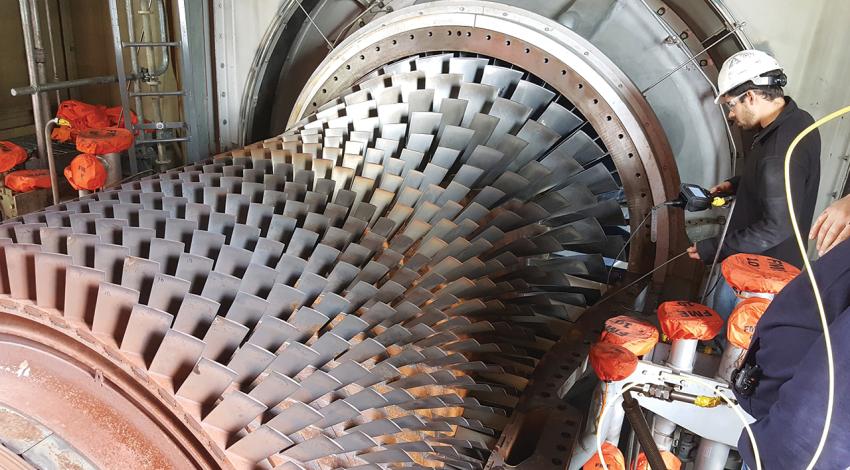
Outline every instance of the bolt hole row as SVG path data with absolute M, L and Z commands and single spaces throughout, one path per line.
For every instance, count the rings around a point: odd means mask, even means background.
M 460 36 L 464 33 L 457 31 L 447 30 L 447 35 L 451 36 L 453 34 Z M 584 83 L 578 83 L 576 87 L 580 90 L 584 88 Z M 489 41 L 493 39 L 491 34 L 485 35 L 485 39 Z M 561 73 L 562 77 L 567 75 L 567 70 L 562 68 Z M 547 57 L 543 57 L 543 62 L 548 64 L 551 60 Z M 599 104 L 599 100 L 595 97 L 592 101 L 594 105 Z M 614 120 L 612 116 L 608 115 L 605 120 L 610 121 Z M 394 39 L 391 42 L 393 46 L 398 44 L 398 40 Z M 511 40 L 506 40 L 505 42 L 506 46 L 511 46 Z M 409 39 L 414 40 L 416 35 L 410 33 Z M 524 51 L 526 54 L 530 53 L 530 48 L 525 47 Z M 380 52 L 381 48 L 380 46 L 376 46 L 374 51 Z M 346 70 L 351 70 L 351 64 L 346 64 Z M 624 139 L 624 134 L 618 134 L 618 139 Z M 465 32 L 467 37 L 471 37 L 473 33 L 469 32 Z M 338 76 L 334 76 L 333 79 L 335 82 L 340 80 Z M 629 153 L 627 158 L 633 158 L 635 154 Z M 433 32 L 429 31 L 428 36 L 433 38 Z M 365 60 L 365 55 L 360 55 L 360 60 Z M 327 94 L 327 89 L 322 89 L 322 94 Z M 313 101 L 313 106 L 317 108 L 317 103 Z M 641 197 L 645 197 L 645 194 L 641 194 Z M 635 175 L 639 178 L 640 174 Z

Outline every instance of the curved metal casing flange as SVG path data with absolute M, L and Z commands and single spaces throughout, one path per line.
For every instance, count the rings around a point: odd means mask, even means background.
M 522 9 L 486 1 L 448 1 L 414 6 L 397 11 L 367 25 L 349 37 L 329 54 L 304 87 L 292 111 L 288 127 L 315 112 L 324 104 L 354 87 L 359 81 L 382 66 L 415 54 L 442 51 L 456 51 L 479 54 L 511 63 L 539 77 L 573 103 L 598 133 L 612 157 L 622 180 L 633 229 L 641 231 L 630 244 L 629 269 L 634 272 L 645 272 L 661 264 L 685 245 L 682 213 L 660 210 L 656 221 L 657 233 L 653 244 L 648 226 L 643 228 L 637 226 L 652 207 L 677 196 L 680 183 L 677 168 L 664 132 L 651 108 L 627 76 L 590 43 L 562 25 Z M 660 270 L 654 279 L 661 280 L 664 274 Z

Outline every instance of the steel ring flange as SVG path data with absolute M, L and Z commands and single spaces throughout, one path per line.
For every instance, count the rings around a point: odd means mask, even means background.
M 289 119 L 288 128 L 317 111 L 320 106 L 352 89 L 363 77 L 385 65 L 413 55 L 432 52 L 451 51 L 474 53 L 511 63 L 537 76 L 575 105 L 597 132 L 610 154 L 620 176 L 631 216 L 632 230 L 643 230 L 631 243 L 629 254 L 629 270 L 643 273 L 667 260 L 675 237 L 684 229 L 681 215 L 660 211 L 656 223 L 657 231 L 654 244 L 648 230 L 635 226 L 653 207 L 678 195 L 679 177 L 668 141 L 654 113 L 639 91 L 620 69 L 590 43 L 562 25 L 524 10 L 488 1 L 447 1 L 398 10 L 358 30 L 330 53 L 307 83 L 298 98 Z
M 0 381 L 1 403 L 42 418 L 47 426 L 69 444 L 79 447 L 80 454 L 93 459 L 96 464 L 109 460 L 104 455 L 120 455 L 110 449 L 118 442 L 106 442 L 102 438 L 116 433 L 127 439 L 123 448 L 141 462 L 154 467 L 165 464 L 166 460 L 191 464 L 198 468 L 234 468 L 200 424 L 190 423 L 192 419 L 169 392 L 148 374 L 88 331 L 85 326 L 72 324 L 52 309 L 43 309 L 26 300 L 12 299 L 4 295 L 0 297 L 0 348 L 4 351 L 3 358 L 20 366 L 23 362 L 14 360 L 17 350 L 26 352 L 23 357 L 33 374 L 30 380 L 7 376 Z M 73 423 L 80 413 L 99 416 L 102 427 L 88 428 L 65 426 L 66 422 Z M 24 382 L 32 382 L 44 392 L 37 401 L 32 401 Z M 68 407 L 74 407 L 72 412 L 61 412 Z M 98 442 L 111 445 L 100 449 Z M 38 386 L 42 382 L 51 386 Z

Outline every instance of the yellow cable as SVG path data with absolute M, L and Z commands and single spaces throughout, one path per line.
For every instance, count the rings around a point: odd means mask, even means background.
M 801 253 L 806 272 L 810 280 L 818 309 L 823 330 L 827 354 L 828 374 L 828 395 L 826 416 L 820 440 L 811 461 L 805 469 L 809 470 L 813 469 L 823 450 L 831 423 L 834 401 L 834 361 L 832 347 L 827 320 L 819 289 L 808 258 L 806 247 L 795 216 L 790 184 L 790 163 L 792 154 L 795 148 L 804 137 L 824 124 L 850 112 L 850 106 L 846 106 L 818 120 L 801 132 L 792 142 L 785 156 L 784 165 L 784 173 L 786 198 L 795 238 Z

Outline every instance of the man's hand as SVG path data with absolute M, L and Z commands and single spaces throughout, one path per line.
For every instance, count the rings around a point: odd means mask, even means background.
M 733 184 L 729 181 L 724 181 L 709 189 L 710 194 L 713 195 L 732 194 L 734 190 Z
M 696 243 L 695 244 L 687 249 L 688 256 L 692 259 L 696 260 L 700 260 L 701 259 L 699 254 L 697 250 Z
M 850 237 L 850 196 L 847 196 L 835 201 L 828 207 L 824 211 L 816 220 L 809 234 L 809 238 L 817 241 L 816 246 L 820 257 L 835 246 Z

